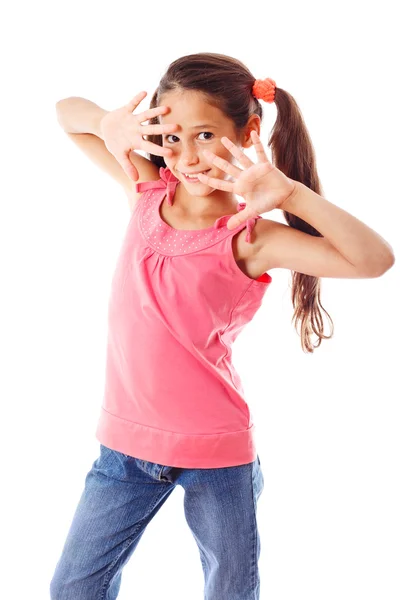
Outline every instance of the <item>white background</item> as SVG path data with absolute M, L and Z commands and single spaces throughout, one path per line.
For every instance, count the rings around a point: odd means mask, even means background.
M 257 430 L 257 444 L 266 486 L 257 505 L 261 547 L 261 600 L 396 600 L 400 597 L 399 448 L 399 200 L 398 31 L 393 2 L 284 2 L 255 2 L 239 5 L 211 2 L 54 2 L 16 3 L 3 14 L 1 45 L 3 90 L 1 94 L 1 279 L 2 519 L 3 563 L 2 596 L 8 600 L 49 598 L 49 585 L 87 474 L 100 449 L 94 433 L 102 404 L 108 295 L 115 262 L 129 217 L 127 198 L 121 188 L 75 147 L 57 123 L 55 103 L 66 96 L 83 96 L 110 110 L 124 105 L 140 90 L 148 90 L 144 111 L 167 65 L 181 55 L 206 51 L 228 54 L 246 63 L 256 78 L 272 77 L 280 87 L 291 93 L 299 104 L 316 150 L 318 170 L 326 198 L 358 217 L 390 242 L 398 262 L 380 278 L 364 280 L 322 279 L 322 304 L 334 320 L 335 334 L 311 355 L 305 355 L 291 320 L 290 271 L 275 270 L 262 307 L 234 344 L 234 363 L 242 379 Z M 123 574 L 119 600 L 164 598 L 202 600 L 203 576 L 197 546 L 184 518 L 182 488 L 178 487 L 150 524 Z M 275 105 L 266 104 L 261 136 L 265 146 L 276 116 Z M 265 216 L 284 222 L 282 213 L 275 211 Z

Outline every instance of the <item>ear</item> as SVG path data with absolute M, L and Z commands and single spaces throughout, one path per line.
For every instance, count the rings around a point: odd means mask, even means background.
M 248 122 L 244 129 L 244 131 L 241 142 L 242 148 L 247 148 L 252 147 L 253 143 L 251 139 L 251 131 L 254 130 L 260 135 L 260 129 L 261 121 L 259 116 L 254 114 L 250 117 Z

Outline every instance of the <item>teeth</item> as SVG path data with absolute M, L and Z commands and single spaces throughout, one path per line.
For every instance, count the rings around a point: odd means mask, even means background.
M 185 174 L 186 177 L 191 178 L 197 178 L 197 175 L 199 174 L 193 175 Z M 202 172 L 203 174 L 206 172 Z

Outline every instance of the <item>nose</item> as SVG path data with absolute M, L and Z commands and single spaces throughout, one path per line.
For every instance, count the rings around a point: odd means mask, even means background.
M 186 145 L 181 149 L 180 158 L 182 165 L 187 166 L 194 165 L 199 162 L 199 153 L 197 148 L 193 145 Z

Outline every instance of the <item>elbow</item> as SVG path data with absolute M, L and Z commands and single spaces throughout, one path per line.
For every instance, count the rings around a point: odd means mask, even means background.
M 386 273 L 386 272 L 392 268 L 395 262 L 395 256 L 393 252 L 390 252 L 386 260 L 381 262 L 373 272 L 371 276 L 374 277 L 380 277 Z

